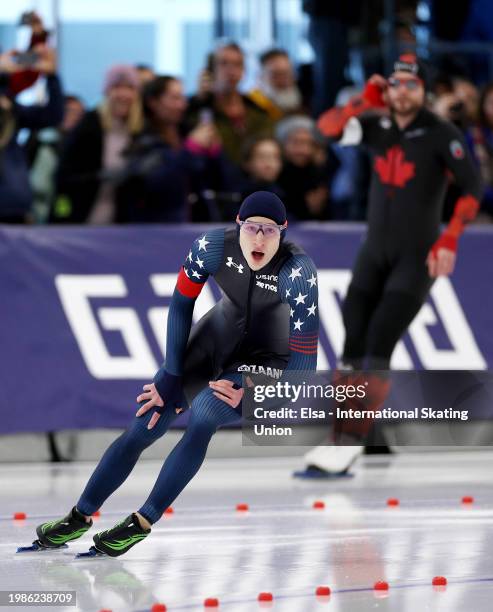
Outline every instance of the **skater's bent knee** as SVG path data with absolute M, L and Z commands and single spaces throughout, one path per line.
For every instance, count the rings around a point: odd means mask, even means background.
M 216 431 L 218 426 L 216 422 L 210 419 L 204 418 L 198 418 L 196 417 L 191 419 L 187 428 L 187 433 L 189 437 L 200 438 L 206 437 L 210 438 Z
M 146 425 L 139 426 L 132 426 L 124 432 L 121 437 L 121 445 L 126 447 L 127 449 L 142 450 L 154 443 L 163 434 L 153 429 L 149 430 Z

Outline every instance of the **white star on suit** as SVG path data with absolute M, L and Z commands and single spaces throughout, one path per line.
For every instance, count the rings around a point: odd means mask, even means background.
M 313 302 L 311 307 L 308 307 L 307 309 L 309 314 L 308 315 L 308 316 L 313 315 L 315 315 L 315 311 L 317 307 Z
M 187 277 L 190 278 L 189 272 L 188 269 L 184 267 L 184 271 Z
M 294 268 L 293 267 L 291 273 L 289 276 L 289 277 L 293 282 L 296 277 L 301 277 L 301 267 L 300 267 L 296 269 Z
M 210 243 L 211 242 L 206 240 L 206 235 L 204 235 L 204 237 L 198 240 L 199 247 L 199 251 L 203 249 L 205 252 L 206 250 L 206 245 Z
M 192 272 L 192 276 L 198 279 L 200 279 L 202 275 L 197 272 L 198 271 L 193 270 Z
M 308 295 L 309 294 L 303 295 L 302 295 L 300 291 L 298 295 L 295 299 L 296 304 L 298 305 L 301 303 L 305 304 L 304 303 L 305 299 Z
M 305 323 L 298 318 L 299 319 L 295 322 L 294 323 L 294 330 L 298 330 L 301 331 L 301 326 Z
M 286 298 L 290 296 L 291 289 L 287 289 L 286 292 Z
M 313 273 L 312 272 L 312 277 L 309 279 L 307 279 L 307 282 L 310 283 L 310 287 L 313 288 L 313 286 L 317 284 L 317 280 Z
M 187 259 L 191 264 L 192 262 L 192 252 L 190 249 L 188 256 L 187 255 Z
M 295 313 L 294 309 L 290 308 L 290 317 L 293 317 L 294 315 L 294 311 Z
M 204 261 L 199 259 L 199 258 L 197 255 L 196 264 L 202 269 L 204 266 Z

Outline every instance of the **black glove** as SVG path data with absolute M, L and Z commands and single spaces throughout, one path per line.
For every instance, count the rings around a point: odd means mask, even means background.
M 163 407 L 156 407 L 156 412 L 163 414 L 164 410 L 169 407 L 173 409 L 182 408 L 183 401 L 182 376 L 178 376 L 168 373 L 163 367 L 158 370 L 153 381 L 160 396 L 164 403 Z

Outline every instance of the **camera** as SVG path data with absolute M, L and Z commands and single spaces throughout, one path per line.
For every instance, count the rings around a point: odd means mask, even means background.
M 28 67 L 32 66 L 38 62 L 40 58 L 40 54 L 36 52 L 31 50 L 29 51 L 16 53 L 12 58 L 14 62 L 22 66 Z
M 19 21 L 19 25 L 24 26 L 24 25 L 31 26 L 33 23 L 35 19 L 35 15 L 36 15 L 34 11 L 27 11 L 23 13 L 22 14 Z

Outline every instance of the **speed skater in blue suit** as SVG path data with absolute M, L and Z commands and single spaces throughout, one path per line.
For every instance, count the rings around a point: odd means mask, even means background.
M 168 314 L 165 362 L 137 399 L 139 408 L 128 429 L 111 444 L 102 457 L 74 507 L 64 518 L 38 525 L 35 545 L 41 548 L 57 548 L 82 536 L 92 525 L 91 516 L 126 480 L 144 450 L 165 434 L 180 412 L 187 409 L 191 412 L 185 432 L 164 462 L 153 488 L 141 507 L 110 529 L 94 535 L 92 553 L 118 557 L 149 535 L 152 527 L 200 469 L 205 457 L 210 440 L 218 428 L 241 420 L 242 374 L 246 371 L 270 373 L 279 378 L 285 370 L 312 371 L 316 369 L 319 324 L 317 274 L 312 260 L 301 248 L 285 239 L 287 227 L 286 210 L 281 200 L 273 193 L 259 191 L 248 196 L 240 207 L 234 228 L 209 230 L 194 241 L 179 272 Z M 214 278 L 224 294 L 219 302 L 192 327 L 192 316 L 196 300 L 210 275 Z

